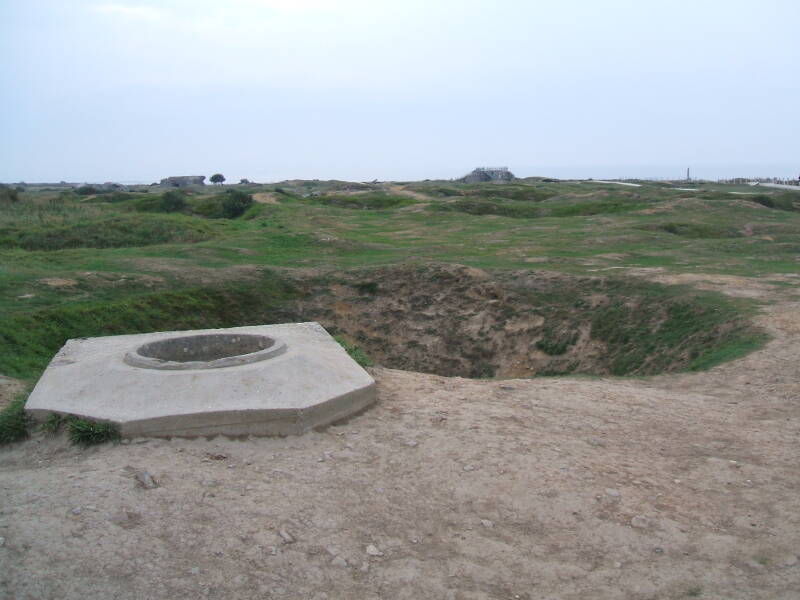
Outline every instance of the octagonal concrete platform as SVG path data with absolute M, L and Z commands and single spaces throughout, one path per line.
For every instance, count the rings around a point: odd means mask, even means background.
M 292 435 L 348 417 L 373 403 L 376 398 L 375 382 L 320 325 L 314 322 L 175 332 L 163 332 L 69 340 L 52 360 L 27 401 L 26 410 L 34 419 L 43 420 L 51 413 L 68 414 L 117 424 L 123 437 L 139 436 Z M 244 354 L 224 357 L 209 339 L 234 340 L 233 347 Z M 174 338 L 196 338 L 186 344 Z

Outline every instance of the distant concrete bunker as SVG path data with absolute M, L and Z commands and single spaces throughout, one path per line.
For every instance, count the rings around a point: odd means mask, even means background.
M 240 327 L 227 329 L 153 333 L 69 340 L 53 359 L 26 402 L 26 410 L 37 420 L 45 420 L 51 413 L 66 414 L 115 423 L 123 436 L 293 435 L 346 418 L 372 404 L 376 399 L 375 382 L 317 322 Z

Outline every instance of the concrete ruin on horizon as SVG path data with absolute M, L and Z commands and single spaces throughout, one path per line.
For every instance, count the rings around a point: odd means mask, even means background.
M 160 182 L 160 187 L 181 188 L 197 185 L 205 185 L 205 176 L 173 176 L 162 179 Z
M 479 167 L 457 181 L 465 183 L 503 182 L 514 180 L 515 176 L 509 171 L 508 167 Z

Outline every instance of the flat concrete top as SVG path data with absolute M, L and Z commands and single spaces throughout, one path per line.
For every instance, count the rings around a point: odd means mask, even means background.
M 38 419 L 51 412 L 71 414 L 118 423 L 125 429 L 125 424 L 185 416 L 219 414 L 222 421 L 233 422 L 262 419 L 293 418 L 331 402 L 367 390 L 374 401 L 374 381 L 318 323 L 262 325 L 220 329 L 152 333 L 69 340 L 51 362 L 27 402 L 26 409 Z M 217 334 L 267 336 L 282 348 L 282 352 L 258 361 L 215 368 L 150 368 L 128 364 L 124 358 L 142 347 L 153 349 L 153 344 L 187 336 L 213 336 L 205 339 L 214 339 Z M 219 349 L 212 349 L 207 357 L 221 360 Z M 336 407 L 335 413 L 346 412 L 346 405 Z M 245 346 L 239 346 L 250 351 L 265 351 Z

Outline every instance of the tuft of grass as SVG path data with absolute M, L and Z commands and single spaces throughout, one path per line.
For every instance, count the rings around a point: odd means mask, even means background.
M 338 335 L 333 337 L 361 367 L 367 367 L 374 366 L 375 363 L 369 357 L 361 348 L 345 339 L 343 336 Z
M 550 328 L 545 330 L 543 338 L 536 342 L 535 347 L 550 356 L 557 356 L 565 354 L 578 340 L 578 331 L 557 331 Z
M 363 282 L 354 283 L 353 287 L 360 293 L 364 295 L 376 295 L 379 290 L 379 284 L 374 281 L 363 281 Z
M 72 417 L 67 420 L 69 440 L 74 444 L 85 447 L 119 440 L 120 436 L 118 428 L 113 423 L 94 421 L 82 418 Z
M 20 394 L 7 407 L 0 412 L 0 445 L 16 442 L 26 439 L 29 435 L 29 431 L 30 419 L 24 410 L 26 398 L 24 394 Z
M 51 413 L 47 419 L 41 424 L 41 428 L 45 433 L 52 434 L 59 432 L 66 419 L 60 414 L 56 413 Z

